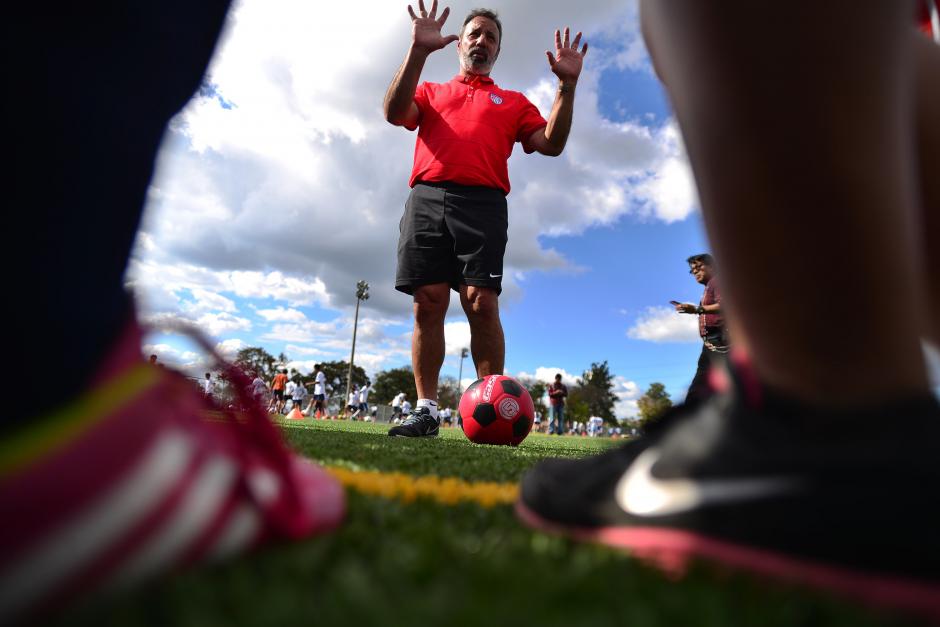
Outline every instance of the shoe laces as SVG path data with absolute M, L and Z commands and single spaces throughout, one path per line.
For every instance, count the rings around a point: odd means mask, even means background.
M 292 474 L 292 455 L 279 431 L 270 418 L 265 408 L 251 392 L 251 380 L 237 367 L 223 358 L 201 330 L 191 325 L 176 322 L 167 329 L 177 332 L 190 338 L 213 358 L 224 377 L 234 387 L 238 411 L 225 407 L 214 397 L 210 398 L 203 397 L 207 409 L 221 413 L 239 436 L 237 440 L 241 455 L 247 460 L 251 455 L 260 453 L 284 480 L 283 489 L 287 492 L 284 504 L 288 510 L 301 511 L 303 506 L 295 484 L 290 478 Z M 283 517 L 275 517 L 271 523 L 277 525 Z
M 426 417 L 430 417 L 429 412 L 425 411 L 421 411 L 425 408 L 419 408 L 411 411 L 408 416 L 401 424 L 403 426 L 409 426 L 421 422 L 423 422 Z

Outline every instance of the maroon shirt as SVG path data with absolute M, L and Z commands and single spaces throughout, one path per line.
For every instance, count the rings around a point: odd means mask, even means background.
M 706 313 L 699 315 L 699 328 L 700 336 L 704 338 L 706 335 L 706 329 L 724 328 L 724 320 L 721 313 Z M 703 296 L 700 302 L 701 306 L 717 304 L 721 302 L 720 292 L 716 278 L 714 277 L 707 282 Z
M 562 383 L 558 383 L 552 382 L 549 387 L 549 393 L 550 401 L 553 406 L 563 406 L 565 403 L 565 398 L 568 394 L 566 386 Z

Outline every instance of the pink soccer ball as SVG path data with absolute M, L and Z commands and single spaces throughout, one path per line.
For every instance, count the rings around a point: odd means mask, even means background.
M 481 444 L 511 445 L 515 446 L 522 442 L 530 432 L 534 417 L 534 404 L 526 388 L 512 377 L 501 375 L 490 375 L 476 381 L 467 388 L 461 397 L 458 410 L 462 419 L 464 433 L 473 442 Z

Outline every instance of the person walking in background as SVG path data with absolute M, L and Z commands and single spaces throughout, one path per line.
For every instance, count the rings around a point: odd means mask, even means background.
M 406 396 L 404 392 L 400 391 L 390 402 L 392 409 L 392 415 L 390 420 L 395 424 L 399 424 L 401 422 L 402 414 L 402 405 L 405 400 Z
M 268 390 L 267 386 L 260 374 L 256 372 L 251 384 L 252 395 L 258 403 L 262 403 L 265 395 Z
M 686 403 L 696 403 L 708 398 L 712 393 L 708 378 L 709 369 L 723 366 L 726 362 L 729 349 L 729 339 L 721 305 L 721 296 L 716 276 L 713 257 L 708 254 L 699 254 L 688 257 L 689 271 L 697 282 L 705 286 L 704 293 L 698 305 L 671 301 L 678 313 L 698 315 L 698 326 L 703 345 L 698 361 L 695 374 L 686 395 Z
M 288 382 L 287 369 L 281 371 L 276 373 L 272 381 L 271 386 L 273 396 L 272 400 L 273 406 L 273 413 L 278 414 L 282 414 L 286 400 L 285 397 L 285 390 Z
M 205 374 L 205 378 L 203 382 L 203 392 L 206 397 L 210 399 L 212 398 L 215 392 L 216 384 L 211 377 L 211 373 L 207 372 Z
M 359 391 L 357 386 L 353 386 L 349 393 L 344 413 L 344 417 L 352 419 L 359 409 Z
M 368 400 L 371 390 L 370 381 L 367 379 L 364 385 L 359 389 L 359 415 L 363 420 L 367 419 L 370 415 Z
M 548 387 L 550 417 L 549 428 L 549 434 L 565 435 L 565 409 L 566 399 L 568 392 L 567 388 L 563 382 L 561 373 L 556 373 L 554 380 Z
M 293 407 L 293 393 L 297 386 L 297 382 L 293 379 L 289 378 L 285 386 L 285 401 L 290 403 Z M 287 410 L 285 406 L 285 413 Z
M 293 408 L 295 408 L 299 411 L 302 411 L 304 401 L 308 394 L 306 387 L 301 383 L 296 383 L 291 393 L 292 403 Z
M 327 407 L 326 403 L 327 395 L 327 389 L 326 376 L 321 364 L 316 364 L 314 368 L 315 373 L 314 378 L 314 391 L 313 395 L 314 411 L 314 416 L 321 419 L 327 417 Z

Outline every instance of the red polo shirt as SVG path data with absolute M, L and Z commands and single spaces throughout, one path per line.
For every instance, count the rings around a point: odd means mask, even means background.
M 418 86 L 414 100 L 420 112 L 417 125 L 408 130 L 419 129 L 415 149 L 413 169 L 409 185 L 413 187 L 416 182 L 451 182 L 459 184 L 498 188 L 508 194 L 510 190 L 507 162 L 515 142 L 520 142 L 548 124 L 535 107 L 522 93 L 500 89 L 490 78 L 479 76 L 463 77 L 459 75 L 444 84 L 424 82 Z

